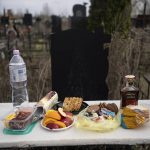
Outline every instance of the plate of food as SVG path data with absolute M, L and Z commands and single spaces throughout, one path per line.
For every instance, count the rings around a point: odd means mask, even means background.
M 41 126 L 45 129 L 49 131 L 62 131 L 67 129 L 73 126 L 75 122 L 75 120 L 72 113 L 68 112 L 64 112 L 62 108 L 58 108 L 58 110 L 55 110 L 51 109 L 47 111 L 44 117 L 41 121 Z
M 77 114 L 88 106 L 89 105 L 85 102 L 84 102 L 82 98 L 78 97 L 66 97 L 62 103 L 62 101 L 55 104 L 52 108 L 52 109 L 57 110 L 58 110 L 59 107 L 63 108 L 64 111 L 69 112 L 70 112 L 75 115 Z

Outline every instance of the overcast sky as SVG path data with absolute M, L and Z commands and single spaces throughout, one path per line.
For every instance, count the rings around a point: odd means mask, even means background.
M 146 14 L 150 14 L 150 0 L 132 0 L 132 6 L 133 4 L 132 9 L 131 17 L 132 16 L 133 17 L 138 15 L 139 14 L 143 14 L 144 6 L 145 1 L 146 3 Z
M 58 15 L 66 14 L 67 15 L 72 15 L 72 6 L 75 4 L 84 4 L 82 3 L 86 2 L 88 3 L 87 7 L 88 6 L 90 5 L 89 1 L 91 0 L 0 0 L 0 13 L 2 13 L 4 8 L 8 9 L 12 9 L 14 12 L 18 12 L 20 11 L 25 12 L 28 8 L 29 12 L 30 12 L 34 14 L 39 14 L 42 10 L 43 12 L 43 7 L 46 3 L 48 5 L 50 9 L 50 13 Z
M 67 15 L 65 16 L 72 15 L 72 6 L 75 4 L 82 4 L 85 2 L 87 2 L 88 3 L 87 8 L 87 12 L 89 11 L 88 7 L 90 6 L 90 0 L 0 0 L 0 13 L 3 13 L 3 9 L 5 8 L 8 9 L 12 9 L 15 13 L 18 12 L 26 12 L 27 8 L 29 11 L 30 12 L 34 14 L 32 15 L 39 14 L 43 11 L 44 5 L 46 5 L 48 6 L 50 11 L 49 12 L 50 14 L 63 15 Z M 143 13 L 144 6 L 144 2 L 146 1 L 147 2 L 147 6 L 146 13 L 149 14 L 150 14 L 150 0 L 136 0 L 132 0 L 132 4 L 133 4 L 131 16 L 133 17 Z

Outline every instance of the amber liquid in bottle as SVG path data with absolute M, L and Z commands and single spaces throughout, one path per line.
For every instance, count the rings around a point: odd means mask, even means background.
M 120 108 L 122 108 L 128 105 L 138 105 L 138 99 L 139 89 L 134 86 L 134 80 L 135 76 L 131 75 L 127 75 L 126 77 L 125 75 L 126 81 L 126 85 L 125 87 L 121 89 L 121 101 Z

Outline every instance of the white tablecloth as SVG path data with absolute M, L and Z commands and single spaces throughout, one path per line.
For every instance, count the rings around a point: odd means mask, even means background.
M 38 122 L 34 128 L 31 133 L 24 135 L 7 135 L 3 134 L 3 125 L 1 121 L 0 126 L 0 148 L 9 147 L 27 147 L 48 146 L 64 146 L 83 145 L 114 144 L 125 144 L 129 145 L 140 144 L 150 144 L 150 122 L 147 123 L 142 127 L 135 129 L 124 129 L 120 127 L 110 132 L 102 133 L 97 132 L 78 129 L 74 127 L 71 128 L 67 130 L 58 132 L 50 132 L 44 129 L 40 126 L 40 122 Z M 8 103 L 0 103 L 0 116 L 2 116 L 12 108 L 12 104 Z M 150 100 L 143 100 L 139 101 L 139 104 L 143 104 L 150 108 Z M 87 103 L 91 104 L 95 104 L 100 102 L 98 101 L 90 101 Z M 119 105 L 119 101 L 105 101 L 106 103 L 110 102 L 114 102 L 118 105 Z

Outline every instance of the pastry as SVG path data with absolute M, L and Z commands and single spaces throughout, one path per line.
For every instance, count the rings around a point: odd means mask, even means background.
M 70 111 L 70 112 L 74 111 L 78 111 L 80 108 L 82 104 L 83 100 L 82 98 L 78 97 L 67 97 L 64 99 L 63 106 L 63 110 L 66 111 Z

